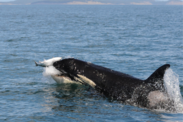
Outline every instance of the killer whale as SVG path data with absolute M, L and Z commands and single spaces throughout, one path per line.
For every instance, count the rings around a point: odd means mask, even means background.
M 164 87 L 164 83 L 163 79 L 165 72 L 170 66 L 169 64 L 166 64 L 160 67 L 145 80 L 142 80 L 121 72 L 112 70 L 95 64 L 76 59 L 72 58 L 63 59 L 59 58 L 54 58 L 52 59 L 38 63 L 35 62 L 37 67 L 38 66 L 49 67 L 51 66 L 55 68 L 58 72 L 57 74 L 52 75 L 53 79 L 58 82 L 67 83 L 65 82 L 73 83 L 88 84 L 100 93 L 104 94 L 106 96 L 116 100 L 121 101 L 125 103 L 134 104 L 138 106 L 150 108 L 157 108 L 157 106 L 165 107 L 163 106 L 172 104 L 172 102 L 168 97 L 168 93 L 167 95 L 166 90 Z

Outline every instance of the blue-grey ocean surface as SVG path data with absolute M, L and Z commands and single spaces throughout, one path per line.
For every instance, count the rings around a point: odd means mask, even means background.
M 99 95 L 94 93 L 86 86 L 77 85 L 71 84 L 59 85 L 49 77 L 43 75 L 44 70 L 39 67 L 35 67 L 34 61 L 40 61 L 54 57 L 60 57 L 65 58 L 72 57 L 90 62 L 132 75 L 141 79 L 145 79 L 151 75 L 157 68 L 166 63 L 170 63 L 172 71 L 179 76 L 179 83 L 181 96 L 183 95 L 183 6 L 63 6 L 59 5 L 37 6 L 31 6 L 0 6 L 0 121 L 17 122 L 39 122 L 43 121 L 47 122 L 70 121 L 78 122 L 93 121 L 110 121 L 129 122 L 133 121 L 140 122 L 171 122 L 175 121 L 179 122 L 183 121 L 183 111 L 175 112 L 169 112 L 162 110 L 149 110 L 145 108 L 141 108 L 124 104 L 116 101 L 111 101 Z

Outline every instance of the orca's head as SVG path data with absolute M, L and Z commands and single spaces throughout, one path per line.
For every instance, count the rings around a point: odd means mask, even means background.
M 46 60 L 43 61 L 38 63 L 36 62 L 35 61 L 36 66 L 38 66 L 45 67 L 45 71 L 44 74 L 50 76 L 58 83 L 75 83 L 74 80 L 73 82 L 69 76 L 67 76 L 66 72 L 62 71 L 59 71 L 59 70 L 55 68 L 53 64 L 62 60 L 62 58 L 60 57 L 56 57 L 54 58 L 53 58 Z

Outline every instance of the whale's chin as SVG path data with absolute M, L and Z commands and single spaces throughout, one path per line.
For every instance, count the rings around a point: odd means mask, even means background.
M 51 75 L 52 78 L 59 84 L 73 83 L 80 84 L 80 83 L 72 80 L 68 77 L 67 76 L 57 75 Z

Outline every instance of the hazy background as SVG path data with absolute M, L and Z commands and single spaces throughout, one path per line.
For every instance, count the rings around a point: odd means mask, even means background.
M 183 0 L 0 0 L 0 5 L 23 5 L 40 4 L 58 4 L 75 5 L 183 5 Z

